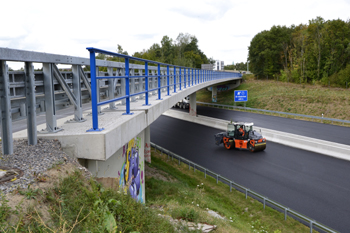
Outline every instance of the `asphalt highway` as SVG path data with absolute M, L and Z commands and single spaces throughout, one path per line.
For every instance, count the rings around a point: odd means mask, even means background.
M 319 123 L 274 116 L 260 114 L 254 113 L 244 112 L 222 109 L 200 106 L 197 105 L 197 114 L 200 115 L 226 120 L 230 121 L 231 119 L 234 121 L 253 122 L 257 126 L 269 129 L 315 138 L 339 143 L 343 144 L 350 145 L 350 127 L 345 127 Z M 181 111 L 188 111 L 188 109 L 185 110 L 181 109 Z M 179 110 L 178 108 L 174 108 L 172 109 Z
M 289 147 L 268 141 L 266 151 L 254 153 L 242 150 L 227 150 L 222 146 L 216 146 L 214 142 L 214 136 L 219 130 L 201 125 L 179 120 L 165 116 L 160 116 L 151 126 L 151 141 L 163 147 L 246 187 L 303 214 L 340 232 L 349 232 L 350 228 L 349 218 L 350 214 L 350 162 L 323 155 Z M 258 122 L 261 127 L 264 120 L 251 118 L 246 121 Z M 274 122 L 263 126 L 269 129 L 271 125 L 286 124 L 270 120 Z M 239 120 L 241 116 L 233 112 L 234 120 Z M 204 114 L 201 106 L 197 114 Z

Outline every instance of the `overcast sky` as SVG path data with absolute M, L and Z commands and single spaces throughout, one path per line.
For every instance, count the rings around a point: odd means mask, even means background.
M 296 0 L 292 1 L 272 0 L 177 0 L 173 1 L 147 0 L 82 1 L 74 0 L 49 1 L 27 0 L 23 1 L 7 0 L 1 3 L 0 20 L 1 24 L 0 37 L 0 47 L 76 56 L 88 57 L 87 47 L 95 47 L 116 52 L 117 44 L 121 45 L 129 54 L 147 49 L 154 43 L 159 43 L 165 34 L 175 40 L 179 33 L 188 33 L 197 37 L 200 49 L 209 57 L 223 61 L 227 64 L 247 61 L 248 47 L 254 35 L 275 25 L 307 24 L 309 20 L 320 16 L 327 20 L 337 19 L 348 20 L 350 16 L 350 0 Z

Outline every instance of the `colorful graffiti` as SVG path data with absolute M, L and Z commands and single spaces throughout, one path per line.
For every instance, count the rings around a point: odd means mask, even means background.
M 125 161 L 122 166 L 120 177 L 120 185 L 125 193 L 129 193 L 134 199 L 143 203 L 144 202 L 143 197 L 144 173 L 143 174 L 144 168 L 143 159 L 140 160 L 141 138 L 137 137 L 129 141 L 123 148 L 123 152 L 122 157 L 126 156 L 125 157 Z
M 151 163 L 151 144 L 149 143 L 145 143 L 144 153 L 144 157 L 146 162 Z
M 213 95 L 212 98 L 212 102 L 215 102 L 216 104 L 217 100 L 217 95 Z

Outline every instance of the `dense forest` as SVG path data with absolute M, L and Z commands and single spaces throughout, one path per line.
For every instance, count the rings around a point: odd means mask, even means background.
M 201 68 L 201 64 L 209 64 L 207 63 L 215 64 L 213 58 L 209 58 L 199 49 L 198 44 L 198 39 L 194 36 L 187 33 L 180 33 L 175 41 L 167 36 L 163 36 L 163 37 L 160 43 L 161 44 L 155 43 L 148 49 L 140 52 L 136 52 L 131 56 L 160 62 L 170 64 L 195 68 Z M 123 61 L 123 59 L 116 57 L 111 57 L 100 54 L 95 58 L 99 59 L 103 59 L 115 61 Z M 124 51 L 121 45 L 118 45 L 117 52 L 123 54 L 129 55 L 127 51 Z M 132 63 L 137 63 L 144 64 L 136 61 L 129 61 Z
M 269 30 L 258 33 L 252 40 L 249 47 L 249 54 L 248 59 L 250 70 L 259 78 L 272 78 L 277 80 L 301 83 L 312 83 L 319 82 L 324 85 L 343 86 L 350 82 L 350 21 L 343 22 L 341 19 L 325 21 L 321 16 L 314 19 L 310 20 L 308 24 L 293 25 L 289 27 L 283 26 L 274 26 Z

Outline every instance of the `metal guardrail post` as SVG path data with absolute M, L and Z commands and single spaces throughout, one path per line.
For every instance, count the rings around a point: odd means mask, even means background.
M 149 103 L 149 94 L 148 89 L 149 91 L 149 82 L 148 73 L 149 75 L 148 71 L 149 73 L 148 68 L 148 62 L 145 62 L 145 102 L 144 106 L 147 106 L 151 105 Z
M 265 209 L 266 202 L 266 198 L 264 196 L 263 201 L 263 209 Z
M 181 72 L 181 66 L 179 69 L 179 90 L 181 90 L 181 85 L 182 87 L 181 83 L 182 79 L 181 81 L 181 75 L 182 77 Z
M 285 220 L 287 220 L 287 216 L 289 208 L 285 208 L 285 214 L 284 212 L 285 218 Z
M 219 175 L 217 173 L 216 177 L 217 176 L 216 182 L 218 185 L 218 177 Z
M 37 134 L 36 113 L 36 106 L 35 87 L 34 70 L 33 63 L 31 62 L 26 62 L 25 65 L 25 92 L 26 100 L 27 130 L 28 144 L 31 145 L 36 145 L 37 143 Z
M 176 90 L 176 68 L 174 65 L 174 87 L 173 91 L 174 89 L 173 93 L 177 93 Z
M 206 172 L 207 170 L 205 168 L 205 180 L 206 178 Z
M 129 84 L 130 90 L 129 95 L 131 94 L 135 94 L 135 78 L 129 78 Z M 129 77 L 132 76 L 136 75 L 135 74 L 134 69 L 130 69 L 129 73 Z M 136 97 L 135 96 L 131 96 L 130 101 L 130 102 L 134 102 L 136 101 Z
M 192 74 L 191 78 L 192 82 L 192 86 L 194 85 L 194 81 L 193 83 L 194 79 L 193 81 L 194 77 L 194 72 L 192 68 Z
M 230 192 L 232 192 L 232 182 L 230 182 Z
M 169 66 L 167 66 L 167 96 L 170 96 L 170 81 L 169 78 L 170 80 L 170 75 Z
M 184 89 L 186 89 L 186 68 L 184 68 Z
M 91 92 L 92 112 L 92 121 L 93 125 L 92 129 L 86 131 L 102 131 L 103 129 L 104 128 L 99 129 L 98 126 L 98 118 L 97 93 L 97 88 L 96 69 L 96 64 L 95 53 L 94 51 L 90 51 L 90 68 L 91 88 Z M 44 69 L 42 70 L 45 70 L 45 67 L 43 66 Z
M 81 95 L 81 84 L 80 71 L 80 67 L 77 65 L 72 65 L 72 70 L 73 78 L 72 76 L 73 90 L 73 94 L 75 98 L 74 115 L 74 120 L 77 122 L 81 122 L 85 121 L 83 118 L 82 104 Z
M 161 77 L 160 64 L 158 64 L 158 74 L 157 72 L 158 76 L 158 96 L 157 100 L 162 100 L 161 95 Z
M 130 90 L 129 83 L 130 79 L 129 70 L 129 58 L 125 58 L 125 77 L 126 75 L 125 82 L 126 80 L 125 84 L 126 98 L 126 113 L 123 113 L 123 115 L 131 115 L 134 113 L 130 113 Z
M 45 112 L 46 118 L 46 130 L 49 132 L 57 132 L 58 129 L 56 119 L 55 97 L 54 93 L 53 80 L 53 64 L 49 63 L 43 63 L 43 76 L 44 80 L 45 100 L 45 108 L 46 114 Z
M 2 146 L 2 153 L 5 154 L 13 154 L 13 146 L 12 125 L 11 103 L 10 101 L 10 91 L 9 78 L 8 67 L 5 61 L 0 60 L 0 112 L 1 130 Z

